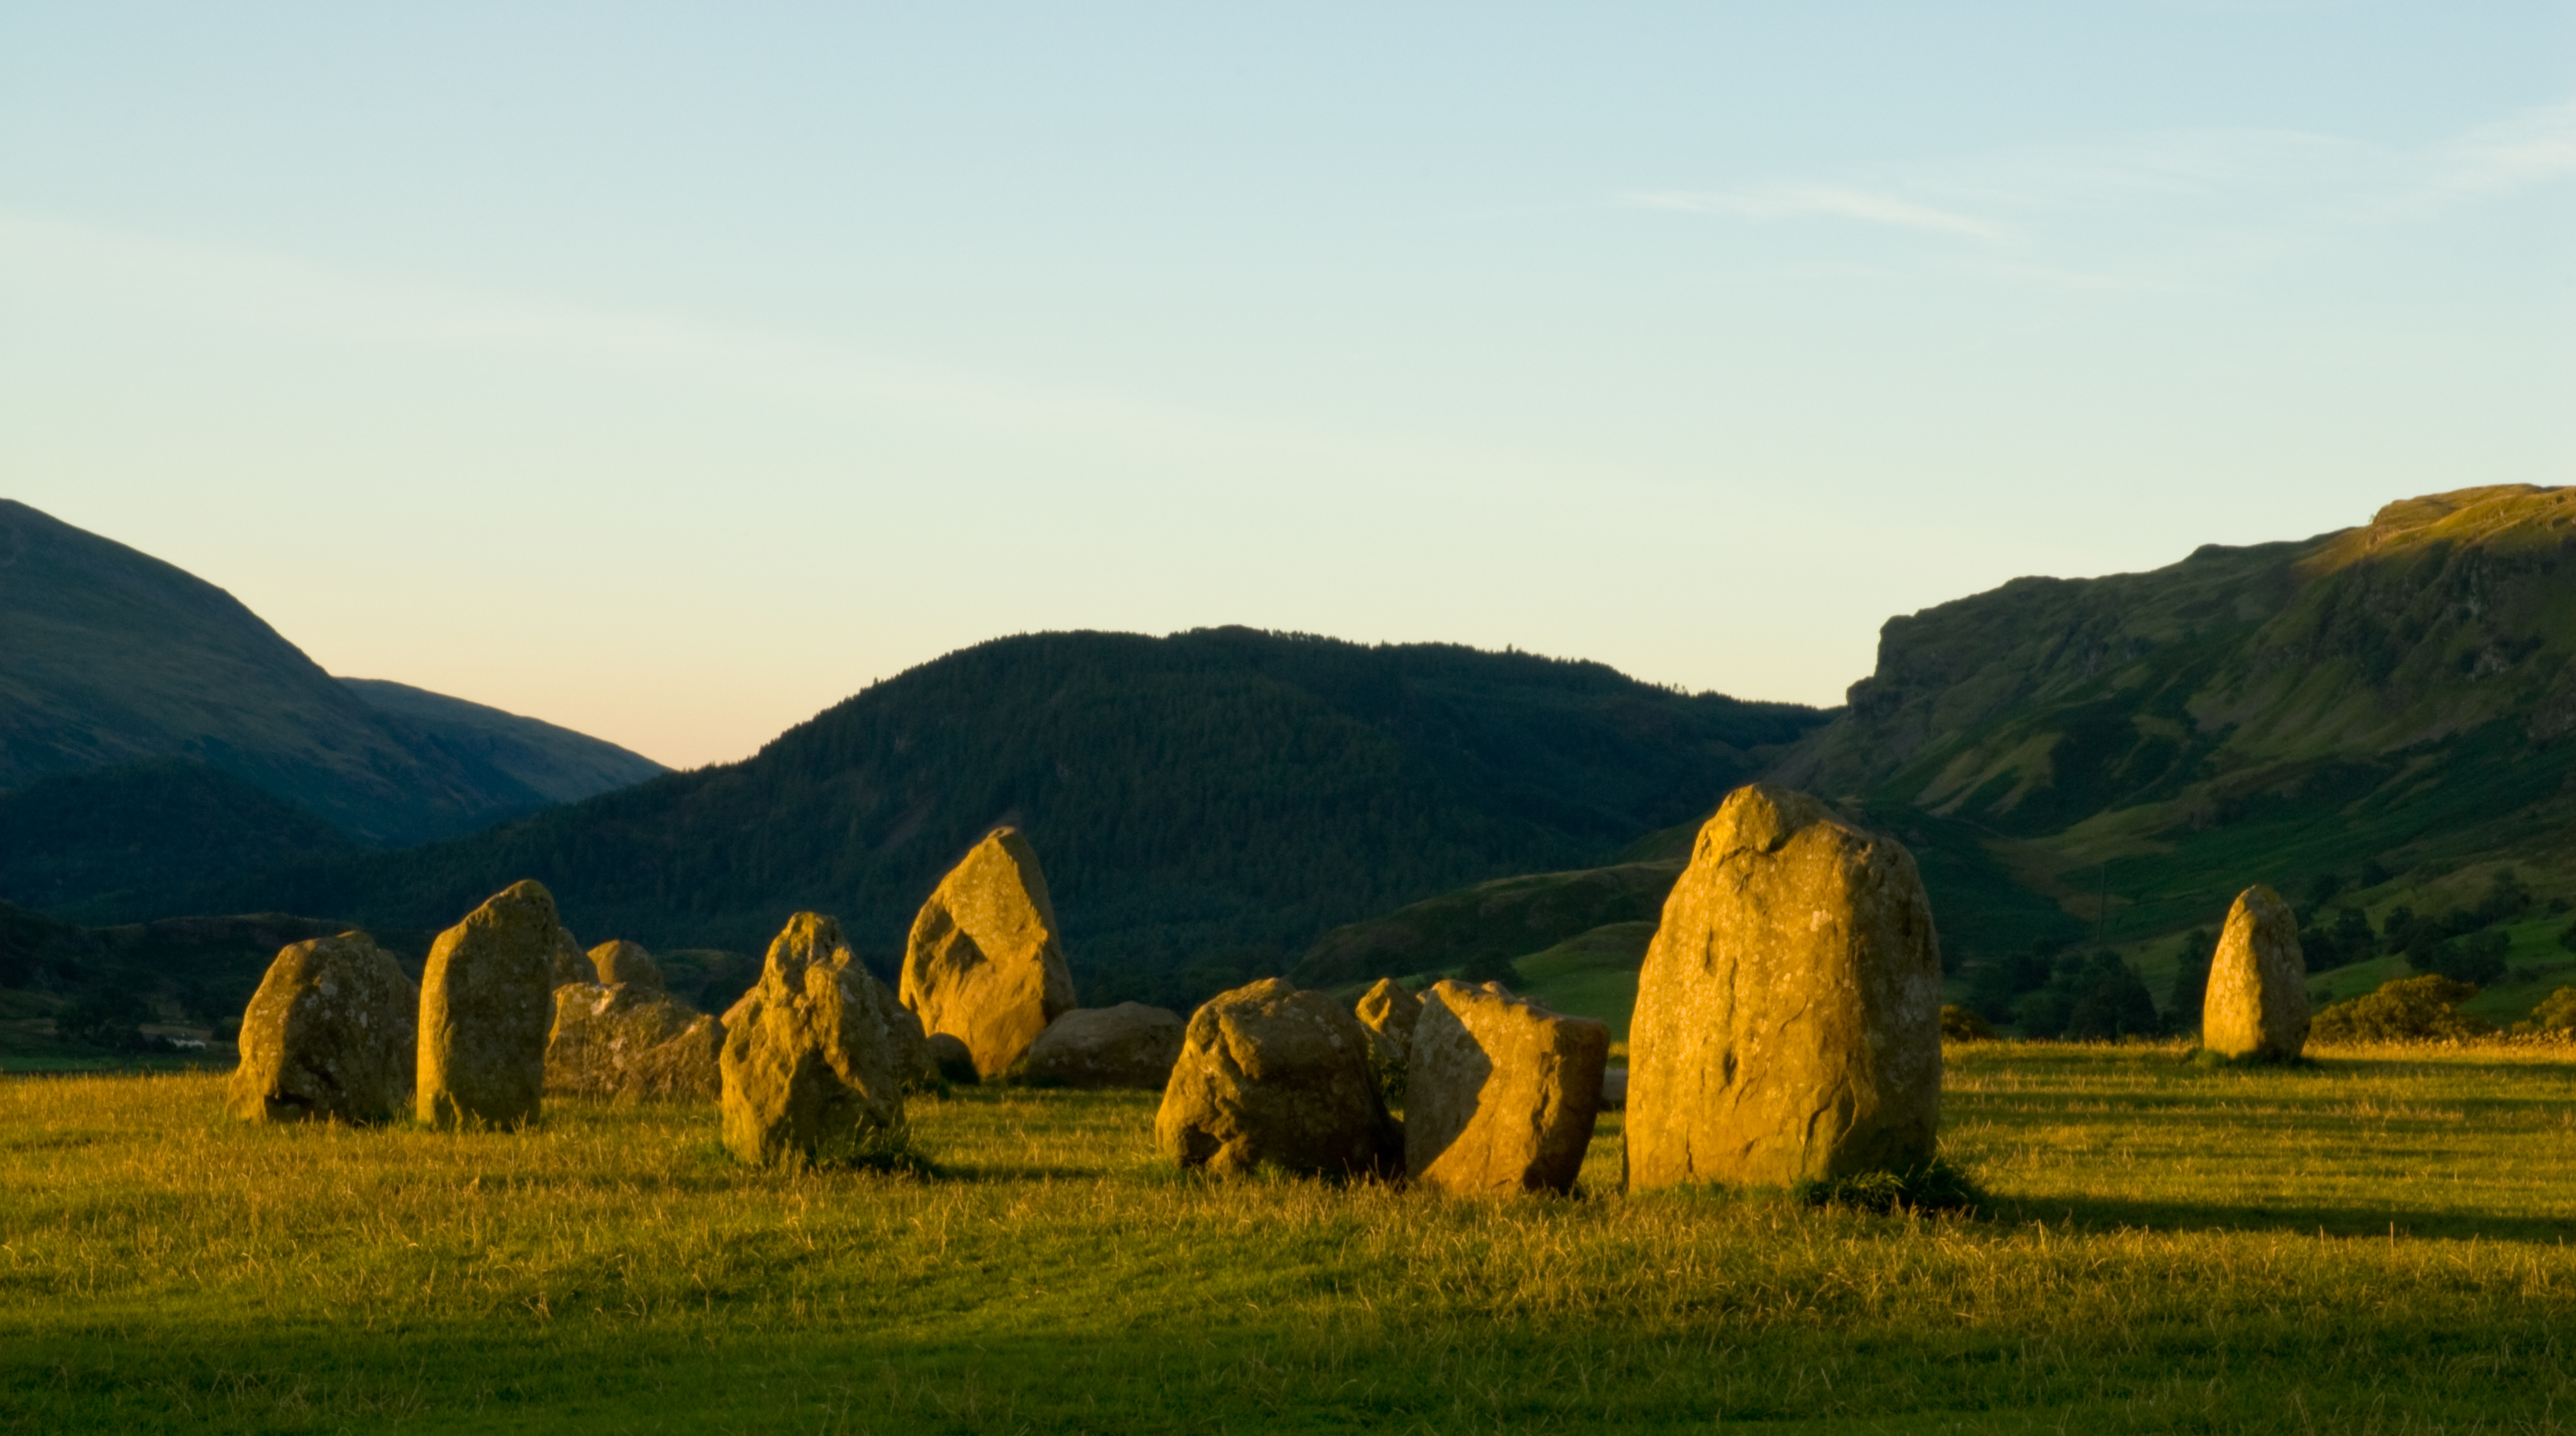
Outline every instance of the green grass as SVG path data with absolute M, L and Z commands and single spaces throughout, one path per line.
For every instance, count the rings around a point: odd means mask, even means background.
M 1609 1026 L 1614 1041 L 1626 1040 L 1637 991 L 1643 954 L 1658 925 L 1652 920 L 1611 924 L 1595 928 L 1547 949 L 1513 960 L 1522 980 L 1517 990 L 1555 1011 L 1600 1020 Z
M 2564 1432 L 2576 1412 L 2576 1049 L 2554 1046 L 2329 1052 L 2299 1070 L 2195 1069 L 2175 1048 L 1981 1044 L 1950 1051 L 1944 1154 L 1991 1198 L 1986 1219 L 1892 1217 L 1736 1192 L 1619 1195 L 1617 1120 L 1605 1117 L 1576 1200 L 1476 1201 L 1290 1179 L 1215 1186 L 1165 1168 L 1150 1152 L 1151 1095 L 978 1090 L 914 1106 L 915 1140 L 938 1176 L 765 1174 L 724 1159 L 711 1110 L 557 1105 L 526 1134 L 248 1127 L 221 1118 L 214 1075 L 22 1078 L 0 1083 L 0 1430 L 1207 1431 L 1336 1430 L 2226 1431 Z

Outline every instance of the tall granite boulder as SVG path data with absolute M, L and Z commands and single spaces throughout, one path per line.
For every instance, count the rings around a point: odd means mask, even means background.
M 1056 1018 L 1030 1047 L 1014 1072 L 1025 1083 L 1085 1089 L 1128 1089 L 1158 1091 L 1165 1089 L 1184 1042 L 1184 1022 L 1174 1011 L 1128 1001 L 1107 1009 L 1075 1009 Z
M 1407 1074 L 1404 1137 L 1407 1172 L 1418 1183 L 1458 1193 L 1571 1192 L 1593 1135 L 1610 1041 L 1607 1026 L 1592 1019 L 1559 1015 L 1490 983 L 1478 986 L 1443 979 L 1422 995 Z
M 361 931 L 289 945 L 274 959 L 243 1017 L 239 1038 L 240 1063 L 227 1084 L 227 1110 L 245 1120 L 374 1122 L 399 1117 L 411 1100 L 417 1051 L 415 1026 L 419 994 L 393 958 Z
M 1157 1147 L 1181 1165 L 1230 1174 L 1247 1173 L 1267 1164 L 1290 1172 L 1391 1175 L 1402 1166 L 1402 1132 L 1388 1114 L 1368 1058 L 1367 1038 L 1352 1012 L 1325 993 L 1297 990 L 1281 979 L 1265 979 L 1213 998 L 1191 1017 L 1157 1117 Z
M 546 1090 L 551 1093 L 624 1101 L 660 1100 L 713 1101 L 719 1097 L 721 1031 L 715 1019 L 668 995 L 646 949 L 630 942 L 612 942 L 593 949 L 589 958 L 604 978 L 613 973 L 627 980 L 610 983 L 568 983 L 554 989 L 554 1018 L 546 1051 Z
M 614 940 L 590 948 L 587 958 L 599 986 L 626 986 L 639 995 L 659 995 L 667 991 L 664 975 L 646 948 L 632 941 Z
M 1701 831 L 1644 960 L 1631 1030 L 1625 1137 L 1626 1179 L 1632 1189 L 1712 1182 L 1768 1186 L 1922 1167 L 1934 1157 L 1940 1093 L 1939 956 L 1931 912 L 1912 857 L 1897 841 L 1848 826 L 1806 793 L 1752 784 L 1734 791 Z
M 2202 1018 L 2202 1047 L 2221 1056 L 2259 1061 L 2289 1061 L 2301 1055 L 2311 1022 L 2305 963 L 2293 911 L 2270 886 L 2257 885 L 2242 892 L 2231 907 L 2210 968 Z
M 558 954 L 573 944 L 562 928 L 550 892 L 535 881 L 521 881 L 490 899 L 435 941 L 425 969 L 419 1015 L 416 1114 L 426 1124 L 452 1127 L 468 1122 L 509 1125 L 534 1121 L 539 1115 Z
M 953 1034 L 966 1044 L 980 1073 L 990 1076 L 1012 1067 L 1053 1019 L 1078 1005 L 1045 880 L 1031 845 L 1013 828 L 1000 828 L 985 838 L 945 877 L 918 914 L 910 934 L 900 978 L 902 1003 L 918 1015 L 927 1034 Z
M 1391 978 L 1381 977 L 1356 1003 L 1355 1014 L 1368 1035 L 1373 1059 L 1382 1070 L 1403 1071 L 1408 1063 L 1412 1038 L 1424 1001 Z
M 809 912 L 795 914 L 768 949 L 760 982 L 726 1014 L 721 1064 L 723 1142 L 738 1160 L 757 1165 L 829 1164 L 858 1157 L 902 1136 L 905 1129 L 903 1045 L 898 1022 L 911 1022 L 845 943 L 835 919 Z

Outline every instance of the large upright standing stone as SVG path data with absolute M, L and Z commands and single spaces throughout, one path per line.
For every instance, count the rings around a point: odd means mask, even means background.
M 399 1116 L 411 1097 L 416 1051 L 417 991 L 392 958 L 361 931 L 286 946 L 272 963 L 244 1015 L 239 1037 L 240 1064 L 227 1086 L 227 1109 L 245 1120 L 374 1122 Z
M 1367 1056 L 1367 1039 L 1351 1011 L 1325 993 L 1298 990 L 1281 979 L 1265 979 L 1210 999 L 1191 1018 L 1157 1116 L 1157 1147 L 1184 1167 L 1202 1166 L 1219 1173 L 1247 1173 L 1265 1165 L 1302 1173 L 1392 1173 L 1402 1162 L 1402 1131 L 1388 1114 Z
M 911 930 L 900 978 L 902 1003 L 918 1015 L 927 1034 L 949 1033 L 964 1041 L 982 1075 L 1000 1074 L 1018 1060 L 1052 1020 L 1077 1005 L 1046 883 L 1033 850 L 1015 828 L 1001 828 L 986 837 L 944 878 L 919 913 Z
M 558 953 L 571 945 L 548 890 L 535 881 L 520 881 L 489 900 L 435 941 L 425 970 L 419 1016 L 417 1114 L 423 1123 L 451 1127 L 471 1121 L 505 1126 L 533 1121 L 539 1116 L 548 1036 L 554 1014 L 553 983 Z
M 758 1165 L 828 1163 L 854 1158 L 903 1133 L 905 1049 L 896 1023 L 912 1021 L 856 959 L 833 918 L 808 912 L 795 914 L 769 947 L 760 982 L 726 1014 L 721 1066 L 723 1142 L 738 1160 Z
M 2229 1058 L 2287 1061 L 2300 1056 L 2311 1022 L 2304 956 L 2297 938 L 2296 915 L 2272 888 L 2259 884 L 2242 892 L 2231 907 L 2209 972 L 2202 1023 L 2203 1048 Z
M 1672 892 L 1643 965 L 1630 1037 L 1625 1173 L 1632 1188 L 1711 1182 L 1774 1185 L 1923 1166 L 1935 1153 L 1941 1073 L 1938 1010 L 1940 963 L 1931 913 L 1912 857 L 1898 842 L 1849 827 L 1808 794 L 1754 784 L 1733 792 L 1698 835 L 1691 863 Z
M 1559 1015 L 1490 983 L 1479 986 L 1443 979 L 1423 994 L 1411 1039 L 1404 1130 L 1407 1171 L 1417 1183 L 1462 1193 L 1571 1192 L 1593 1133 L 1609 1046 L 1608 1028 L 1597 1020 Z

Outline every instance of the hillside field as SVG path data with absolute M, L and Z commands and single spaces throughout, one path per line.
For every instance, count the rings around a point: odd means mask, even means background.
M 0 1096 L 0 1430 L 1203 1431 L 1306 1430 L 2248 1431 L 2561 1432 L 2576 1420 L 2576 1047 L 2533 1045 L 2328 1051 L 2308 1069 L 2254 1072 L 2191 1067 L 2177 1047 L 1978 1044 L 1949 1050 L 1944 1150 L 1991 1194 L 1979 1217 L 1876 1215 L 1755 1194 L 1620 1195 L 1617 1117 L 1604 1116 L 1577 1200 L 1472 1201 L 1291 1179 L 1217 1186 L 1166 1168 L 1149 1148 L 1154 1097 L 976 1088 L 914 1104 L 915 1144 L 929 1171 L 788 1176 L 737 1168 L 720 1152 L 712 1109 L 551 1104 L 542 1127 L 521 1134 L 251 1127 L 221 1117 L 217 1073 L 10 1078 Z

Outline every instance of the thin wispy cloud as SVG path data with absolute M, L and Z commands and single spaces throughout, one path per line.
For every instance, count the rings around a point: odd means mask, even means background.
M 2011 238 L 2011 229 L 1973 216 L 1931 206 L 1888 193 L 1831 185 L 1803 185 L 1734 192 L 1657 191 L 1628 195 L 1628 201 L 1640 207 L 1694 213 L 1730 216 L 1763 222 L 1812 217 L 1832 218 L 1995 241 Z
M 2444 168 L 2437 187 L 2459 193 L 2502 193 L 2576 176 L 2576 100 L 2524 112 L 2508 120 L 2472 129 L 2436 150 Z

